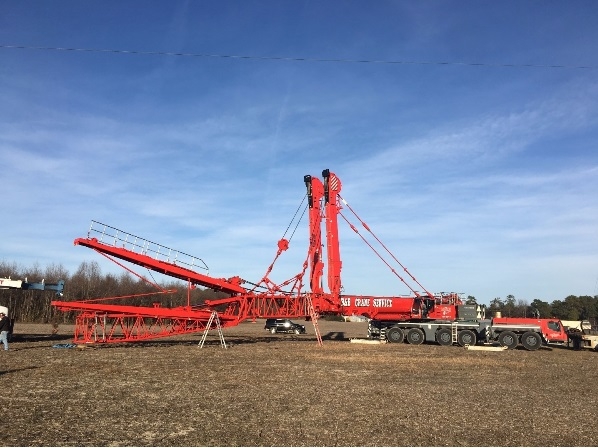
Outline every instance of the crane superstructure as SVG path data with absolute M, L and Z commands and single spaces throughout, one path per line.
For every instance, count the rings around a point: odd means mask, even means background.
M 300 272 L 282 283 L 276 283 L 269 278 L 275 262 L 289 247 L 289 240 L 283 238 L 278 241 L 278 249 L 273 261 L 262 278 L 254 284 L 238 276 L 218 278 L 209 275 L 208 267 L 202 259 L 161 245 L 93 220 L 86 237 L 74 239 L 74 244 L 92 249 L 156 287 L 158 293 L 171 293 L 129 269 L 120 260 L 188 282 L 188 290 L 200 286 L 230 294 L 226 298 L 206 301 L 200 305 L 191 305 L 189 298 L 186 306 L 167 308 L 155 303 L 151 306 L 130 306 L 117 303 L 126 296 L 79 301 L 53 301 L 53 305 L 62 310 L 78 312 L 74 341 L 91 342 L 95 341 L 108 342 L 136 341 L 167 336 L 203 331 L 213 312 L 218 310 L 222 327 L 237 325 L 245 319 L 299 317 L 313 318 L 320 314 L 355 314 L 374 319 L 392 318 L 393 320 L 455 318 L 455 305 L 462 303 L 456 294 L 432 294 L 423 288 L 419 283 L 382 243 L 340 195 L 342 185 L 340 179 L 327 168 L 322 173 L 323 181 L 312 175 L 304 175 L 309 221 L 309 241 L 306 258 Z M 413 295 L 381 297 L 343 294 L 341 273 L 342 269 L 338 225 L 340 215 L 389 268 L 411 291 Z M 374 248 L 341 211 L 344 206 L 350 211 L 392 258 L 389 262 Z M 400 265 L 404 272 L 426 292 L 421 293 L 412 287 L 392 266 L 393 260 Z M 322 220 L 325 220 L 326 242 L 326 257 L 322 238 Z M 327 292 L 323 284 L 324 267 L 327 266 Z M 304 285 L 303 278 L 308 270 L 308 285 Z

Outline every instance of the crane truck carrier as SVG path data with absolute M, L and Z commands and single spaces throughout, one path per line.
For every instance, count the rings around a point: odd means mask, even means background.
M 327 169 L 322 171 L 322 179 L 309 175 L 304 176 L 309 224 L 307 256 L 299 273 L 285 281 L 277 283 L 270 278 L 275 262 L 290 247 L 290 239 L 283 238 L 278 241 L 278 249 L 273 261 L 260 281 L 250 282 L 238 276 L 218 278 L 209 275 L 207 266 L 202 259 L 158 244 L 93 220 L 86 237 L 75 239 L 74 244 L 92 249 L 146 281 L 151 282 L 121 264 L 117 259 L 186 281 L 189 289 L 201 286 L 225 293 L 229 296 L 196 305 L 166 308 L 156 303 L 152 306 L 132 306 L 115 303 L 119 297 L 79 301 L 52 301 L 59 310 L 79 312 L 75 327 L 75 342 L 129 342 L 203 331 L 209 326 L 214 312 L 218 313 L 222 327 L 233 326 L 247 319 L 264 318 L 304 318 L 313 320 L 317 339 L 322 344 L 316 320 L 321 315 L 359 315 L 370 319 L 370 337 L 395 342 L 405 341 L 415 344 L 433 340 L 447 346 L 454 343 L 475 345 L 478 341 L 496 341 L 510 348 L 520 344 L 531 350 L 539 348 L 542 343 L 556 341 L 561 337 L 562 327 L 557 321 L 537 319 L 483 319 L 480 310 L 464 305 L 458 293 L 431 293 L 409 272 L 340 195 L 342 185 L 338 176 Z M 410 295 L 380 296 L 344 294 L 341 273 L 342 269 L 338 225 L 340 216 L 374 253 L 410 291 Z M 355 217 L 366 232 L 367 239 L 352 222 Z M 153 282 L 159 293 L 170 293 Z M 327 267 L 327 290 L 324 285 L 324 271 Z
M 466 317 L 450 320 L 431 320 L 427 321 L 417 320 L 370 320 L 368 327 L 368 334 L 370 338 L 381 339 L 394 343 L 406 342 L 417 345 L 426 341 L 433 342 L 446 346 L 456 344 L 463 346 L 472 346 L 478 343 L 497 344 L 508 349 L 512 349 L 520 345 L 531 351 L 539 349 L 543 345 L 558 343 L 565 344 L 568 340 L 568 335 L 559 319 L 523 318 L 506 318 L 478 319 L 462 305 L 459 314 Z

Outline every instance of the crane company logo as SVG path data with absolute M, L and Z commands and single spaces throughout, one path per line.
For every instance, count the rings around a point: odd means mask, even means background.
M 355 298 L 353 306 L 358 307 L 368 307 L 372 306 L 375 308 L 392 308 L 392 299 L 386 298 Z M 342 306 L 347 307 L 351 307 L 351 298 L 341 298 Z

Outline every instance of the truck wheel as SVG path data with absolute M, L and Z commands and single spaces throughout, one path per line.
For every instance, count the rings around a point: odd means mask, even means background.
M 521 338 L 521 342 L 524 348 L 531 351 L 539 349 L 542 344 L 542 340 L 540 335 L 535 332 L 530 331 L 524 333 Z
M 449 346 L 453 344 L 451 330 L 450 330 L 446 328 L 442 328 L 437 331 L 436 336 L 436 341 L 437 341 L 439 345 L 445 346 Z
M 468 345 L 472 346 L 476 344 L 477 340 L 476 336 L 474 332 L 470 330 L 463 330 L 458 332 L 457 340 L 459 345 L 462 347 Z
M 510 331 L 505 331 L 500 333 L 498 337 L 498 341 L 501 346 L 506 347 L 509 349 L 514 349 L 518 344 L 518 335 Z
M 386 337 L 388 342 L 393 343 L 399 343 L 403 342 L 404 338 L 404 334 L 402 329 L 398 327 L 391 327 L 386 333 Z
M 424 341 L 425 337 L 424 333 L 421 329 L 415 328 L 411 328 L 407 333 L 406 337 L 409 344 L 418 345 L 422 344 Z

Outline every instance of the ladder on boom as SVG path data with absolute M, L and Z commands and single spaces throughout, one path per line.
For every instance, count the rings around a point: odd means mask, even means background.
M 227 348 L 218 314 L 216 311 L 213 311 L 208 321 L 201 339 L 198 345 L 201 348 L 203 348 L 207 335 L 213 323 L 215 322 L 218 332 L 222 348 Z
M 307 297 L 308 310 L 310 314 L 311 320 L 313 324 L 317 340 L 317 342 L 318 346 L 322 346 L 323 344 L 321 335 L 318 324 L 318 315 L 314 308 L 312 299 L 310 294 L 308 294 Z

